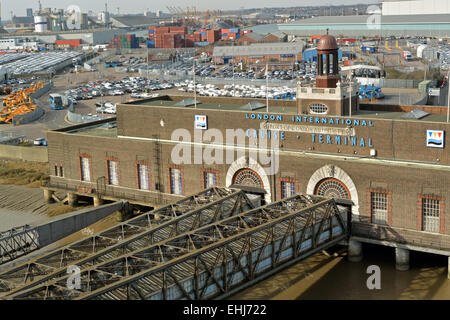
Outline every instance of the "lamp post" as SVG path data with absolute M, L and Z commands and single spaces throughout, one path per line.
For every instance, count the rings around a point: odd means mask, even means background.
M 450 119 L 450 81 L 449 81 L 450 79 L 449 74 L 450 76 L 450 70 L 447 74 L 447 78 L 448 94 L 448 98 L 447 115 L 447 123 L 449 123 Z
M 349 101 L 349 115 L 351 119 L 352 116 L 352 84 L 353 82 L 352 75 L 350 75 L 350 83 L 349 88 L 350 86 Z
M 197 107 L 197 103 L 196 86 L 196 80 L 195 63 L 195 59 L 194 57 L 193 64 L 193 73 L 194 89 L 194 104 L 196 110 Z
M 268 88 L 268 64 L 266 64 L 266 70 L 265 74 L 266 78 L 266 110 L 268 114 L 269 111 L 269 105 Z

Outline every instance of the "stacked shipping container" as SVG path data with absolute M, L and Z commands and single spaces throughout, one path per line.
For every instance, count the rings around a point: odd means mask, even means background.
M 188 33 L 186 27 L 149 27 L 147 46 L 150 48 L 173 48 L 201 46 L 209 45 L 218 41 L 221 39 L 222 34 L 220 29 L 206 30 L 199 30 L 192 33 Z
M 129 34 L 125 35 L 116 35 L 110 43 L 109 45 L 111 49 L 112 48 L 139 48 L 139 42 L 135 35 L 136 34 Z

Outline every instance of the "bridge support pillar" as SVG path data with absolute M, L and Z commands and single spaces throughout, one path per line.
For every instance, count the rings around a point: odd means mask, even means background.
M 94 207 L 96 207 L 100 206 L 104 204 L 104 200 L 99 197 L 95 196 L 93 199 L 94 205 Z
M 450 279 L 450 255 L 448 258 L 448 279 Z
M 74 193 L 68 193 L 68 205 L 74 207 L 76 207 L 78 204 L 78 195 Z
M 362 243 L 358 241 L 350 239 L 348 245 L 348 260 L 352 262 L 358 262 L 362 261 L 363 257 L 362 248 Z
M 44 189 L 44 198 L 47 203 L 51 203 L 54 202 L 54 201 L 53 197 L 54 191 L 46 189 Z
M 396 269 L 400 271 L 405 271 L 409 270 L 410 251 L 406 249 L 397 248 L 395 249 L 396 261 Z

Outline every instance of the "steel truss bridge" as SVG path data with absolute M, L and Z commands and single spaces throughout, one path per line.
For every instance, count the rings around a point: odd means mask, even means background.
M 146 299 L 166 300 L 177 299 L 218 299 L 227 297 L 246 286 L 314 253 L 336 244 L 348 236 L 348 227 L 346 219 L 334 200 L 315 196 L 296 195 L 287 199 L 264 206 L 257 206 L 243 190 L 212 188 L 174 204 L 153 211 L 91 237 L 46 255 L 33 261 L 0 274 L 0 284 L 4 299 L 75 299 L 129 300 Z M 69 290 L 74 274 L 67 274 L 67 268 L 70 264 L 80 267 L 80 286 Z
M 224 218 L 259 206 L 259 197 L 253 197 L 253 202 L 248 198 L 252 195 L 246 195 L 242 190 L 231 190 L 213 187 L 169 205 L 129 220 L 95 235 L 81 240 L 62 248 L 48 253 L 36 259 L 0 273 L 0 295 L 11 294 L 16 291 L 20 291 L 67 274 L 67 267 L 75 264 L 81 268 L 115 257 L 131 250 L 140 248 L 146 245 L 164 240 Z
M 38 239 L 38 235 L 35 229 L 28 225 L 26 225 L 21 227 L 2 232 L 0 232 L 0 265 L 7 262 L 11 261 L 19 257 L 27 254 L 33 251 L 39 247 Z

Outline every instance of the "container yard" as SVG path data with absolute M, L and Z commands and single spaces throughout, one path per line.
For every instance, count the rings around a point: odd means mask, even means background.
M 131 49 L 135 49 L 140 48 L 139 42 L 135 34 L 127 34 L 125 35 L 116 35 L 113 39 L 109 44 L 109 48 L 116 48 Z

